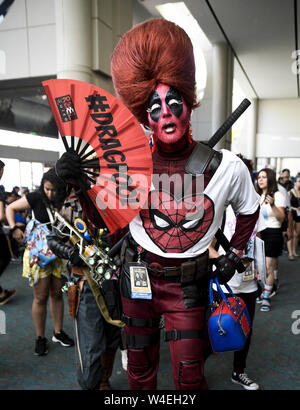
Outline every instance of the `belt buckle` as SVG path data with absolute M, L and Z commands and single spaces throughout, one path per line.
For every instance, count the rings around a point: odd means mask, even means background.
M 176 341 L 180 339 L 179 335 L 179 331 L 178 333 L 177 329 L 172 329 L 171 331 L 167 331 L 165 332 L 164 341 L 166 342 L 172 340 L 172 341 Z
M 153 270 L 155 272 L 153 272 L 155 276 L 160 277 L 163 275 L 163 268 L 161 264 L 160 266 L 160 264 L 156 262 L 151 262 L 153 263 L 149 264 L 149 268 Z M 160 272 L 157 271 L 160 270 Z
M 173 273 L 171 272 L 177 273 L 178 269 L 178 267 L 176 266 L 172 266 L 174 267 L 166 267 L 164 268 L 167 274 L 167 276 L 176 276 L 168 273 L 170 272 Z
M 173 336 L 172 340 L 176 341 L 179 340 L 179 335 L 177 329 L 173 329 L 172 332 Z

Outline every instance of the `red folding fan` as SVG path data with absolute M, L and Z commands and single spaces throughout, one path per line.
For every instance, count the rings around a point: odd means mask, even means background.
M 130 111 L 118 99 L 99 87 L 81 81 L 62 79 L 43 81 L 45 91 L 66 151 L 74 150 L 79 156 L 81 160 L 81 169 L 92 184 L 86 192 L 110 233 L 124 227 L 136 216 L 147 200 L 148 193 L 150 189 L 152 170 L 152 157 L 147 138 L 140 124 Z

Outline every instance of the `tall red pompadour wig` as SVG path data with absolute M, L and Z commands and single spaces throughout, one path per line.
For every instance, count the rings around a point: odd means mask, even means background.
M 177 89 L 181 94 L 188 106 L 193 109 L 198 106 L 196 97 L 195 66 L 192 42 L 185 31 L 177 25 L 161 18 L 155 18 L 135 26 L 122 37 L 114 50 L 111 60 L 111 70 L 114 87 L 118 97 L 130 110 L 142 124 L 147 125 L 147 103 L 157 84 L 162 83 L 169 85 Z

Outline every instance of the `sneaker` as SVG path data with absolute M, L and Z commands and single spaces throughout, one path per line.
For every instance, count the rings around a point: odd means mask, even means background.
M 34 354 L 40 356 L 46 355 L 48 352 L 48 340 L 44 337 L 39 336 L 36 340 L 35 345 L 35 350 Z
M 270 298 L 262 298 L 262 304 L 260 308 L 260 311 L 270 311 L 271 307 L 271 305 L 269 299 Z
M 257 305 L 258 304 L 262 303 L 262 298 L 261 297 L 257 297 L 256 300 Z
M 269 297 L 271 298 L 272 297 L 277 294 L 278 290 L 278 287 L 276 283 L 274 282 L 272 289 L 272 290 Z
M 52 341 L 55 342 L 59 342 L 62 346 L 67 347 L 73 346 L 74 345 L 74 341 L 62 330 L 58 333 L 53 333 Z
M 249 378 L 246 373 L 239 373 L 233 372 L 231 378 L 232 382 L 238 384 L 242 386 L 247 390 L 257 390 L 259 389 L 259 385 Z
M 5 304 L 16 294 L 16 290 L 14 289 L 10 290 L 4 290 L 5 295 L 1 297 L 0 298 L 0 305 L 4 305 Z

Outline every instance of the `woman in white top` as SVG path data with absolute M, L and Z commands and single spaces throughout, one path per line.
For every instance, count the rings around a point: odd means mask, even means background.
M 266 229 L 260 232 L 261 238 L 265 244 L 266 265 L 267 271 L 267 276 L 265 288 L 262 297 L 262 302 L 261 311 L 270 311 L 270 302 L 269 300 L 274 282 L 274 270 L 276 270 L 278 265 L 278 257 L 282 254 L 283 244 L 283 237 L 281 227 L 282 222 L 284 221 L 285 215 L 284 209 L 285 207 L 285 199 L 281 192 L 278 190 L 276 178 L 276 173 L 270 169 L 266 168 L 259 171 L 257 178 L 257 191 L 260 195 L 261 212 L 265 220 Z
M 299 243 L 300 233 L 300 178 L 299 174 L 296 178 L 294 185 L 294 188 L 289 191 L 290 200 L 291 204 L 291 208 L 293 220 L 293 227 L 294 233 L 292 241 L 292 254 L 293 258 L 289 260 L 295 260 L 294 258 L 295 256 L 299 256 L 299 254 L 297 254 L 297 248 Z

